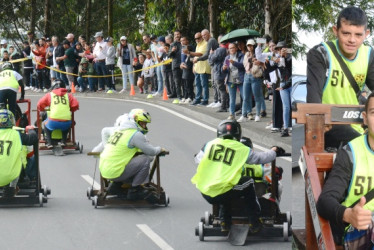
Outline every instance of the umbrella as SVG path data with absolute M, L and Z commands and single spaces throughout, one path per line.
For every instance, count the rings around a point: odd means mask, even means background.
M 222 43 L 232 42 L 240 40 L 244 40 L 255 37 L 259 37 L 261 35 L 256 30 L 246 29 L 238 29 L 233 31 L 232 31 L 222 37 L 220 41 Z

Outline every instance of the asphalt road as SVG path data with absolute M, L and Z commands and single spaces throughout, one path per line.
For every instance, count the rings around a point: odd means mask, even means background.
M 205 211 L 210 211 L 211 207 L 202 197 L 190 181 L 195 172 L 196 166 L 193 161 L 193 155 L 198 152 L 204 143 L 216 136 L 215 128 L 186 116 L 157 105 L 127 100 L 85 98 L 79 97 L 80 109 L 76 114 L 76 137 L 84 146 L 83 155 L 76 152 L 59 158 L 45 152 L 41 152 L 40 161 L 42 184 L 48 185 L 52 191 L 47 204 L 42 208 L 36 207 L 0 208 L 3 231 L 0 237 L 3 249 L 168 249 L 236 249 L 224 238 L 214 238 L 201 242 L 194 234 L 194 230 Z M 152 123 L 148 126 L 150 131 L 147 136 L 152 144 L 161 146 L 171 151 L 170 155 L 161 159 L 161 184 L 171 199 L 169 207 L 148 208 L 108 207 L 94 209 L 86 195 L 86 189 L 90 185 L 81 175 L 94 176 L 95 159 L 86 155 L 100 140 L 100 132 L 103 127 L 112 125 L 118 115 L 138 107 L 147 109 L 152 114 Z M 292 210 L 293 194 L 290 161 L 279 158 L 276 163 L 284 168 L 283 181 L 283 194 L 280 207 L 283 212 Z M 247 242 L 246 246 L 252 249 L 291 249 L 291 243 L 276 239 L 263 239 Z M 31 97 L 33 110 L 36 108 L 37 97 Z M 99 181 L 97 172 L 95 179 Z

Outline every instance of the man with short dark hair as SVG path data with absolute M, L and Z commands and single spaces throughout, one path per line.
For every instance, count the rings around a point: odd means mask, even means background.
M 347 7 L 342 10 L 338 17 L 337 24 L 333 27 L 333 31 L 337 39 L 333 41 L 317 45 L 308 52 L 307 59 L 307 103 L 314 103 L 337 104 L 347 104 L 358 105 L 358 94 L 350 84 L 356 85 L 361 91 L 365 85 L 370 89 L 374 90 L 374 55 L 373 51 L 370 47 L 363 44 L 370 32 L 367 28 L 367 17 L 362 9 L 355 7 Z M 358 125 L 351 126 L 335 126 L 325 134 L 325 146 L 338 148 L 341 140 L 345 143 L 362 134 L 363 131 Z M 340 65 L 338 58 L 335 56 L 334 49 L 338 51 L 339 56 L 347 66 L 353 77 L 356 83 L 350 83 L 349 79 Z
M 181 49 L 182 47 L 180 41 L 181 36 L 181 32 L 179 30 L 175 30 L 174 33 L 174 40 L 172 44 L 170 44 L 169 57 L 173 59 L 172 62 L 172 72 L 173 76 L 174 90 L 176 92 L 172 93 L 171 99 L 172 98 L 177 98 L 182 101 L 181 83 L 182 79 L 182 71 L 180 67 L 181 61 Z
M 107 43 L 104 41 L 102 32 L 96 32 L 95 36 L 96 42 L 96 44 L 93 50 L 93 54 L 95 63 L 94 68 L 95 66 L 95 72 L 99 75 L 108 75 L 105 64 L 105 61 L 108 48 Z M 99 80 L 99 86 L 98 91 L 105 91 L 105 85 L 109 86 L 108 85 L 109 79 L 106 77 L 100 77 Z
M 373 176 L 374 148 L 374 93 L 369 95 L 365 106 L 365 110 L 362 114 L 364 120 L 364 124 L 368 126 L 368 132 L 354 139 L 341 149 L 338 150 L 334 164 L 317 202 L 317 210 L 319 214 L 330 222 L 331 227 L 335 243 L 339 245 L 345 244 L 345 249 L 372 249 L 373 245 L 372 237 L 373 229 L 372 212 L 374 209 L 374 201 L 369 194 L 373 192 L 372 180 Z

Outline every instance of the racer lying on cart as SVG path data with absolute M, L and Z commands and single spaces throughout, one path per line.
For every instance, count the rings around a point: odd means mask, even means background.
M 39 111 L 44 111 L 48 106 L 50 110 L 47 119 L 43 123 L 47 142 L 46 147 L 49 148 L 53 148 L 52 143 L 51 135 L 53 130 L 57 130 L 58 129 L 62 131 L 62 135 L 61 146 L 66 146 L 67 135 L 71 126 L 72 122 L 72 117 L 71 112 L 74 112 L 79 109 L 79 103 L 75 97 L 72 94 L 68 93 L 64 82 L 58 79 L 53 82 L 52 91 L 48 93 L 38 101 L 37 107 Z
M 0 109 L 0 186 L 4 188 L 3 193 L 3 197 L 13 197 L 15 194 L 18 180 L 21 172 L 22 164 L 22 157 L 21 159 L 22 149 L 23 145 L 33 145 L 38 142 L 38 137 L 33 129 L 28 130 L 28 128 L 26 129 L 28 133 L 22 133 L 13 128 L 15 121 L 12 112 L 6 109 Z
M 268 152 L 255 152 L 240 142 L 241 136 L 241 127 L 239 123 L 233 120 L 224 120 L 218 125 L 217 132 L 217 138 L 205 144 L 202 150 L 196 155 L 195 159 L 199 164 L 196 173 L 190 181 L 196 186 L 202 194 L 206 201 L 212 204 L 220 204 L 219 216 L 221 220 L 221 227 L 222 231 L 228 231 L 231 226 L 231 201 L 236 198 L 243 197 L 248 207 L 249 214 L 248 214 L 250 230 L 252 233 L 259 231 L 261 226 L 259 219 L 261 208 L 256 196 L 254 184 L 254 180 L 248 176 L 243 176 L 243 170 L 244 164 L 261 164 L 273 161 L 276 157 L 283 149 L 276 147 L 272 147 Z
M 145 135 L 148 131 L 147 124 L 151 122 L 151 117 L 149 113 L 142 109 L 134 109 L 129 112 L 128 119 L 115 129 L 104 146 L 104 149 L 100 156 L 100 164 L 99 166 L 102 177 L 112 181 L 110 189 L 110 193 L 121 192 L 121 187 L 123 183 L 131 183 L 131 187 L 128 191 L 127 195 L 127 199 L 132 200 L 138 200 L 143 199 L 152 200 L 152 193 L 142 185 L 146 180 L 148 176 L 152 157 L 157 155 L 161 152 L 166 150 L 160 147 L 155 147 L 150 144 Z M 141 155 L 136 153 L 142 152 Z

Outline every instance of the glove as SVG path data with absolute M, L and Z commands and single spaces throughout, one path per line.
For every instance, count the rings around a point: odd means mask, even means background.
M 285 150 L 281 147 L 276 146 L 272 146 L 276 148 L 276 155 L 277 157 L 281 156 L 285 154 Z
M 165 156 L 165 155 L 169 154 L 169 150 L 168 152 L 165 148 L 161 148 L 160 156 L 161 154 L 161 156 Z

